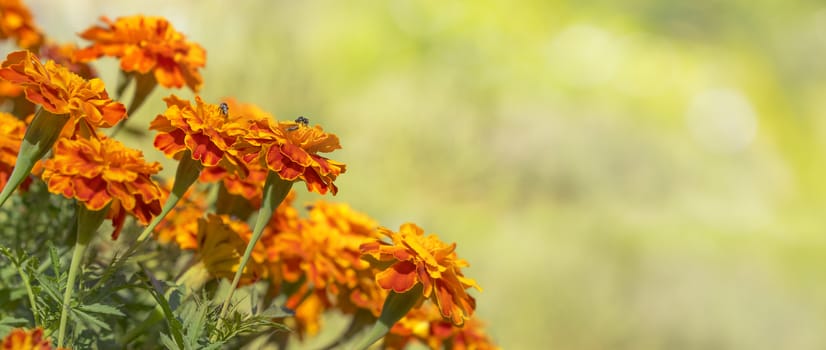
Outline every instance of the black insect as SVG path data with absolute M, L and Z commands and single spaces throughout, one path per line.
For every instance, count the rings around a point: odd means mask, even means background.
M 229 108 L 227 103 L 223 102 L 222 102 L 219 107 L 223 116 L 228 116 L 228 114 Z
M 299 125 L 308 126 L 309 124 L 309 119 L 305 117 L 301 116 L 299 116 L 295 121 L 298 125 L 291 126 L 287 128 L 287 131 L 294 131 L 298 129 Z

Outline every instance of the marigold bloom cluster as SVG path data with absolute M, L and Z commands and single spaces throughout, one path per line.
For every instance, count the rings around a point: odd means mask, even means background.
M 19 0 L 0 0 L 0 39 L 14 39 L 17 45 L 22 48 L 27 49 L 34 48 L 39 45 L 42 41 L 43 36 L 38 28 L 34 24 L 30 10 Z
M 43 328 L 36 328 L 32 330 L 18 329 L 14 329 L 4 338 L 0 344 L 0 349 L 7 350 L 52 350 L 53 348 L 49 339 L 44 336 Z
M 68 198 L 75 198 L 91 211 L 98 211 L 111 204 L 108 216 L 112 219 L 115 230 L 112 237 L 116 239 L 127 213 L 134 215 L 143 224 L 147 224 L 161 210 L 162 191 L 150 177 L 162 169 L 159 163 L 146 163 L 141 152 L 127 148 L 119 142 L 99 135 L 98 138 L 69 140 L 60 138 L 55 146 L 53 158 L 46 160 L 43 165 L 44 170 L 42 176 L 50 192 L 61 194 Z
M 69 124 L 73 125 L 81 120 L 86 122 L 92 130 L 95 127 L 111 127 L 125 117 L 126 110 L 123 104 L 111 100 L 105 89 L 104 83 L 99 79 L 86 80 L 52 61 L 42 64 L 37 56 L 28 51 L 17 51 L 9 54 L 0 71 L 0 77 L 22 87 L 28 100 L 57 115 L 67 115 L 71 118 Z
M 76 57 L 82 61 L 90 61 L 102 56 L 112 56 L 120 59 L 120 68 L 125 72 L 136 72 L 142 74 L 152 73 L 160 86 L 180 88 L 186 85 L 196 93 L 204 83 L 199 70 L 206 65 L 206 52 L 200 45 L 190 42 L 165 19 L 160 17 L 130 16 L 118 18 L 113 21 L 105 17 L 100 18 L 104 25 L 91 27 L 81 33 L 81 37 L 94 43 L 90 46 L 77 51 Z
M 399 293 L 408 292 L 420 282 L 423 286 L 423 297 L 432 299 L 441 311 L 441 315 L 457 325 L 462 325 L 472 314 L 475 309 L 475 299 L 466 293 L 466 289 L 472 287 L 481 290 L 474 280 L 464 277 L 460 269 L 469 266 L 467 262 L 458 258 L 455 252 L 456 244 L 446 244 L 434 235 L 425 235 L 423 230 L 415 224 L 409 223 L 402 225 L 399 232 L 393 232 L 385 228 L 380 228 L 380 232 L 387 237 L 392 239 L 392 243 L 388 244 L 380 240 L 374 240 L 361 245 L 361 253 L 379 262 L 389 262 L 393 264 L 376 275 L 376 281 L 382 288 Z

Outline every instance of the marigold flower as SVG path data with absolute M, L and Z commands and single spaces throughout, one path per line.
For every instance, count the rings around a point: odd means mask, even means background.
M 9 54 L 0 71 L 0 77 L 23 87 L 27 99 L 56 115 L 68 115 L 70 119 L 69 125 L 73 126 L 82 120 L 89 125 L 90 131 L 96 127 L 110 127 L 116 124 L 126 116 L 126 110 L 123 104 L 111 100 L 102 81 L 98 78 L 86 80 L 52 61 L 42 64 L 37 56 L 28 51 L 17 51 Z
M 136 72 L 142 74 L 153 73 L 155 79 L 161 86 L 180 88 L 185 84 L 196 93 L 202 87 L 203 81 L 199 69 L 206 65 L 206 52 L 200 45 L 188 41 L 184 35 L 176 30 L 169 21 L 161 17 L 136 16 L 120 17 L 113 21 L 106 17 L 100 17 L 105 25 L 92 27 L 79 34 L 83 38 L 94 43 L 90 46 L 82 49 L 75 54 L 80 61 L 90 61 L 105 55 L 120 58 L 120 69 L 125 72 Z
M 249 163 L 258 161 L 266 165 L 269 170 L 277 173 L 283 180 L 290 181 L 303 180 L 310 191 L 325 194 L 328 190 L 336 195 L 338 189 L 333 182 L 337 176 L 346 171 L 345 164 L 320 156 L 319 152 L 327 153 L 341 148 L 337 135 L 324 132 L 320 126 L 310 127 L 300 118 L 295 121 L 273 123 L 270 119 L 259 118 L 253 121 L 248 132 L 233 148 L 244 160 Z
M 10 38 L 15 39 L 17 45 L 22 48 L 27 49 L 33 48 L 37 46 L 41 43 L 43 36 L 35 25 L 29 10 L 20 0 L 2 0 L 0 3 L 0 39 L 5 39 Z
M 244 125 L 224 115 L 218 105 L 204 103 L 201 98 L 196 96 L 196 105 L 192 105 L 187 101 L 172 95 L 164 99 L 168 108 L 164 113 L 157 116 L 150 124 L 150 129 L 159 131 L 154 141 L 154 146 L 170 157 L 179 160 L 186 150 L 190 150 L 193 159 L 197 160 L 205 167 L 212 167 L 219 166 L 231 172 L 235 171 L 246 172 L 239 159 L 228 151 L 238 138 L 245 133 Z
M 32 330 L 19 329 L 14 329 L 4 338 L 0 344 L 0 348 L 4 350 L 53 350 L 52 345 L 50 340 L 43 335 L 43 329 L 38 327 Z
M 322 327 L 323 313 L 331 307 L 323 291 L 316 290 L 308 292 L 308 288 L 304 287 L 298 291 L 293 298 L 288 299 L 285 306 L 295 310 L 294 319 L 295 324 L 290 326 L 296 333 L 299 339 L 303 339 L 305 335 L 313 336 L 317 334 Z
M 464 290 L 471 287 L 481 290 L 474 280 L 464 277 L 460 268 L 469 266 L 467 262 L 458 258 L 455 252 L 456 243 L 448 245 L 434 235 L 425 236 L 424 231 L 414 223 L 403 224 L 398 233 L 382 228 L 378 229 L 382 234 L 392 239 L 392 244 L 385 243 L 380 240 L 375 240 L 362 244 L 360 248 L 362 253 L 380 262 L 389 262 L 393 264 L 376 275 L 376 281 L 382 288 L 399 293 L 409 292 L 417 284 L 422 283 L 424 297 L 432 299 L 439 308 L 443 317 L 450 319 L 455 325 L 460 325 L 471 316 L 475 308 L 475 299 Z
M 303 276 L 317 289 L 329 288 L 333 294 L 338 294 L 341 287 L 356 286 L 355 271 L 369 269 L 370 264 L 360 259 L 359 245 L 369 239 L 378 237 L 375 229 L 377 225 L 369 217 L 354 211 L 346 204 L 335 204 L 319 201 L 310 209 L 310 219 L 300 221 L 298 230 L 283 232 L 264 239 L 270 261 L 275 264 L 281 266 L 281 274 L 286 281 L 293 282 L 297 281 Z
M 164 243 L 175 242 L 182 250 L 192 250 L 197 249 L 198 219 L 202 217 L 206 210 L 205 198 L 206 194 L 191 187 L 186 193 L 183 199 L 178 203 L 169 215 L 162 220 L 155 229 L 156 238 L 159 242 Z
M 467 350 L 467 349 L 490 350 L 499 349 L 492 342 L 482 328 L 482 322 L 475 318 L 470 318 L 462 327 L 458 327 L 443 319 L 438 309 L 433 304 L 427 303 L 420 307 L 413 309 L 391 328 L 384 341 L 384 347 L 389 350 L 403 350 L 412 340 L 417 340 L 426 345 L 431 349 L 441 349 L 445 348 Z
M 40 48 L 40 57 L 43 59 L 55 61 L 57 64 L 65 67 L 72 72 L 86 79 L 91 79 L 97 77 L 97 72 L 87 63 L 78 61 L 75 56 L 78 49 L 74 44 L 70 43 L 62 44 L 58 44 L 54 42 L 48 41 Z
M 209 214 L 206 219 L 198 218 L 198 234 L 197 238 L 198 246 L 197 251 L 204 266 L 211 275 L 218 278 L 232 278 L 237 270 L 247 242 L 244 238 L 251 235 L 250 230 L 246 223 L 233 220 L 228 217 Z M 266 276 L 265 266 L 255 261 L 263 261 L 263 254 L 259 254 L 259 260 L 253 258 L 253 263 L 249 264 L 244 268 L 242 282 L 249 283 Z
M 151 219 L 161 211 L 162 191 L 150 177 L 162 169 L 159 163 L 146 163 L 141 152 L 126 147 L 117 141 L 98 134 L 98 138 L 85 139 L 79 138 L 75 140 L 61 139 L 55 145 L 53 158 L 45 161 L 42 177 L 47 184 L 50 192 L 61 194 L 68 198 L 75 198 L 88 209 L 94 211 L 101 210 L 111 203 L 108 215 L 114 225 L 113 239 L 117 238 L 124 221 L 126 212 L 132 214 L 145 226 Z
M 0 135 L 4 135 L 0 139 L 0 188 L 4 188 L 13 169 L 16 163 L 17 157 L 26 129 L 26 124 L 11 114 L 5 113 L 0 113 Z

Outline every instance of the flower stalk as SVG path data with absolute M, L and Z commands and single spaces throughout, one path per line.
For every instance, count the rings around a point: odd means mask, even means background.
M 419 283 L 410 290 L 404 293 L 398 293 L 391 291 L 384 303 L 381 314 L 371 330 L 369 332 L 355 348 L 365 350 L 388 333 L 394 324 L 407 314 L 416 304 L 423 300 L 422 294 L 423 284 Z
M 41 159 L 52 147 L 60 135 L 61 131 L 69 119 L 68 115 L 56 115 L 43 108 L 40 108 L 33 119 L 31 124 L 27 129 L 18 154 L 17 161 L 6 185 L 0 193 L 0 205 L 1 207 L 14 191 L 30 174 L 37 161 Z
M 264 187 L 264 194 L 262 203 L 251 238 L 242 257 L 232 282 L 230 290 L 225 299 L 222 305 L 218 322 L 219 328 L 224 317 L 225 317 L 235 289 L 251 256 L 255 246 L 279 204 L 285 199 L 292 186 L 293 182 L 282 179 L 278 173 L 269 171 Z
M 172 210 L 183 197 L 187 191 L 197 179 L 202 168 L 201 163 L 191 158 L 190 152 L 186 150 L 180 161 L 176 170 L 176 175 L 172 190 L 166 200 L 159 215 L 154 218 L 139 236 L 125 256 L 129 256 L 132 253 L 146 240 L 156 227 Z
M 58 335 L 58 348 L 62 347 L 64 343 L 69 310 L 75 284 L 85 252 L 95 233 L 102 223 L 105 218 L 109 208 L 108 204 L 103 210 L 94 211 L 89 210 L 82 204 L 78 204 L 77 209 L 77 234 L 76 241 L 68 274 L 66 289 L 64 293 Z

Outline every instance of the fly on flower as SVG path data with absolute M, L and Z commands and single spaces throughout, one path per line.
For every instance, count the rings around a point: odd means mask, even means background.
M 222 102 L 219 107 L 221 112 L 223 116 L 227 117 L 228 116 L 229 108 L 228 104 L 226 102 Z
M 287 127 L 287 131 L 294 131 L 298 129 L 299 125 L 308 126 L 309 126 L 309 119 L 303 116 L 299 116 L 295 121 L 298 125 L 292 126 L 288 128 Z

